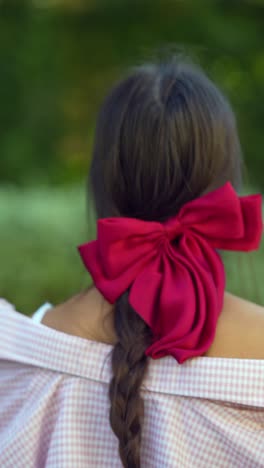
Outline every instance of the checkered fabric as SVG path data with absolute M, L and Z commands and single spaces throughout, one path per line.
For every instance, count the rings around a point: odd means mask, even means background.
M 72 468 L 122 467 L 118 453 L 118 442 L 109 425 L 108 385 L 111 378 L 111 365 L 110 358 L 112 346 L 69 335 L 50 328 L 21 314 L 10 304 L 2 300 L 0 304 L 0 468 L 29 468 L 33 467 Z M 142 468 L 187 468 L 236 467 L 243 468 L 264 467 L 264 360 L 215 358 L 205 357 L 192 358 L 180 365 L 171 356 L 157 360 L 150 360 L 147 374 L 141 389 L 145 404 L 145 411 L 141 452 Z

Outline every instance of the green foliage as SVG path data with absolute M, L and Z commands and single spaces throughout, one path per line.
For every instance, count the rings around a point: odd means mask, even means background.
M 253 182 L 264 186 L 262 147 L 263 143 L 262 123 L 263 119 L 264 81 L 264 59 L 263 22 L 264 6 L 256 2 L 238 1 L 202 0 L 173 1 L 169 0 L 100 1 L 82 0 L 56 2 L 61 8 L 37 8 L 32 5 L 48 5 L 47 1 L 3 0 L 0 4 L 0 55 L 1 63 L 0 86 L 1 113 L 0 128 L 0 175 L 2 181 L 24 185 L 35 181 L 57 184 L 78 182 L 84 171 L 88 169 L 97 110 L 104 95 L 115 80 L 121 76 L 127 67 L 162 56 L 164 50 L 175 51 L 175 44 L 199 61 L 229 96 L 236 110 L 246 160 Z
M 84 188 L 77 186 L 66 189 L 47 189 L 43 187 L 22 189 L 6 188 L 0 190 L 0 217 L 1 221 L 0 238 L 0 256 L 1 260 L 0 279 L 0 295 L 16 305 L 22 312 L 31 313 L 43 302 L 48 300 L 55 304 L 78 292 L 90 282 L 90 278 L 83 265 L 76 246 L 92 239 L 95 234 L 95 223 L 92 210 L 86 210 L 85 205 Z
M 6 297 L 25 313 L 31 313 L 43 302 L 59 303 L 85 287 L 90 280 L 80 260 L 76 246 L 94 236 L 93 212 L 85 210 L 84 188 L 79 185 L 88 171 L 97 111 L 104 95 L 112 84 L 131 66 L 150 60 L 168 56 L 171 52 L 184 51 L 201 64 L 230 98 L 237 114 L 242 143 L 251 181 L 260 188 L 264 188 L 264 178 L 262 148 L 263 144 L 264 90 L 264 33 L 263 20 L 264 8 L 261 1 L 189 0 L 179 1 L 161 0 L 61 0 L 56 2 L 45 0 L 0 0 L 0 155 L 0 178 L 2 185 L 0 192 L 0 296 Z M 263 246 L 257 254 L 225 254 L 229 290 L 264 304 L 264 291 L 259 286 L 264 255 Z M 46 8 L 50 4 L 58 4 L 58 8 Z

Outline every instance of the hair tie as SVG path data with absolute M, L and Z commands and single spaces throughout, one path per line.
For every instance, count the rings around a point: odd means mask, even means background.
M 239 197 L 229 181 L 223 187 L 185 204 L 176 216 L 163 223 L 120 217 L 99 219 L 97 226 L 97 240 L 77 246 L 84 264 L 90 273 L 97 288 L 112 305 L 129 288 L 129 302 L 133 308 L 149 326 L 153 333 L 153 341 L 146 351 L 147 355 L 155 359 L 170 355 L 181 363 L 190 358 L 201 355 L 208 350 L 214 339 L 217 321 L 222 310 L 225 286 L 225 274 L 223 262 L 216 249 L 243 251 L 250 251 L 258 248 L 261 240 L 263 228 L 262 219 L 262 202 L 261 195 Z

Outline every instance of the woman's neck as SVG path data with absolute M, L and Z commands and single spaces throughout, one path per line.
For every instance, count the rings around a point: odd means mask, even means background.
M 114 306 L 107 302 L 95 287 L 93 286 L 79 293 L 62 303 L 48 310 L 42 320 L 42 324 L 66 333 L 95 341 L 97 341 L 112 345 L 116 343 L 117 339 L 114 328 Z
M 224 306 L 218 320 L 215 337 L 211 346 L 204 356 L 211 357 L 243 358 L 252 359 L 264 359 L 263 331 L 264 329 L 264 308 L 226 292 L 224 299 Z M 107 302 L 96 288 L 92 286 L 46 312 L 44 317 L 42 323 L 47 326 L 68 334 L 77 336 L 94 341 L 113 345 L 118 341 L 114 327 L 114 306 Z

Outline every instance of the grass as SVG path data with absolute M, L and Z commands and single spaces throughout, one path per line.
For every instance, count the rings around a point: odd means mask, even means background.
M 0 278 L 0 296 L 5 298 L 15 305 L 16 309 L 26 314 L 32 314 L 45 300 L 55 304 L 63 301 L 88 285 L 91 280 L 82 263 L 76 247 L 80 244 L 92 239 L 95 234 L 95 223 L 92 210 L 86 210 L 85 199 L 85 189 L 81 185 L 69 188 L 30 187 L 24 190 L 10 187 L 0 188 L 0 257 L 1 261 Z M 264 292 L 262 286 L 262 279 L 264 259 L 264 243 L 262 243 L 260 251 L 248 254 L 236 253 L 224 253 L 227 277 L 227 290 L 264 305 Z

